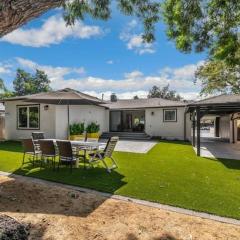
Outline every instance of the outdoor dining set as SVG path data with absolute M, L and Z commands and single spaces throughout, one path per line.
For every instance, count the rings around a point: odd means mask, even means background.
M 105 143 L 97 140 L 85 139 L 77 141 L 64 140 L 52 139 L 46 139 L 43 132 L 32 132 L 32 138 L 22 140 L 23 150 L 23 155 L 22 166 L 30 161 L 34 167 L 36 163 L 40 163 L 40 168 L 47 164 L 48 165 L 50 164 L 55 171 L 56 167 L 58 171 L 61 165 L 69 166 L 71 173 L 73 168 L 73 167 L 78 168 L 82 159 L 84 169 L 89 168 L 101 162 L 108 172 L 116 168 L 117 168 L 117 164 L 112 155 L 116 145 L 119 139 L 118 137 L 112 137 Z M 26 157 L 28 156 L 29 161 L 26 162 Z M 108 162 L 111 161 L 110 166 L 109 166 Z M 106 161 L 108 157 L 109 161 Z

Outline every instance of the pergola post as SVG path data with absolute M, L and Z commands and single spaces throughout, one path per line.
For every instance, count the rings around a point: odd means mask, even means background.
M 69 103 L 67 106 L 67 140 L 71 139 L 70 138 L 70 114 Z
M 192 126 L 193 130 L 193 135 L 192 144 L 195 148 L 196 144 L 196 140 L 195 142 L 196 136 L 195 132 L 196 133 L 195 129 L 196 127 L 195 114 L 195 110 L 193 113 L 193 122 Z
M 194 118 L 193 123 L 193 143 L 192 143 L 195 148 L 196 144 L 196 140 L 195 142 L 196 137 L 195 130 L 196 126 L 196 122 Z
M 201 119 L 200 114 L 200 107 L 197 107 L 196 110 L 197 124 L 197 156 L 200 156 L 200 146 L 201 148 L 200 143 L 200 117 Z
M 186 134 L 186 118 L 187 114 L 185 110 L 184 115 L 184 141 L 188 140 L 187 139 Z

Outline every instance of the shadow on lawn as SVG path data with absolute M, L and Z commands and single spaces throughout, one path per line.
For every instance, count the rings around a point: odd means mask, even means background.
M 12 180 L 1 183 L 0 188 L 0 211 L 3 212 L 39 213 L 46 214 L 60 214 L 72 216 L 85 217 L 87 216 L 102 204 L 106 199 L 118 189 L 126 183 L 122 180 L 124 176 L 114 171 L 110 174 L 103 168 L 95 168 L 86 170 L 82 167 L 75 169 L 74 168 L 71 174 L 69 168 L 62 168 L 58 171 L 51 168 L 34 168 L 29 164 L 15 171 L 14 174 L 37 178 L 28 181 L 28 179 L 19 179 L 15 175 L 11 175 Z M 83 190 L 71 188 L 70 187 L 64 188 L 54 183 L 56 182 L 93 189 L 105 192 L 110 192 L 109 196 L 102 195 L 94 193 L 87 193 Z M 53 181 L 52 183 L 43 183 L 37 179 L 41 179 Z
M 215 158 L 209 158 L 205 157 L 203 158 L 209 160 L 213 161 L 217 161 L 220 162 L 225 166 L 230 169 L 240 170 L 240 160 L 232 159 L 227 159 L 217 158 L 213 159 Z
M 159 140 L 158 143 L 165 143 L 169 144 L 169 143 L 173 144 L 184 145 L 190 145 L 192 144 L 188 141 L 178 140 Z
M 6 151 L 15 152 L 22 153 L 22 147 L 21 142 L 15 141 L 2 141 L 4 142 L 0 142 L 0 151 L 3 150 L 1 151 Z

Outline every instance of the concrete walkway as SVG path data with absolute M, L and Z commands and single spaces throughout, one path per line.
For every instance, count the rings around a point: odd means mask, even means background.
M 225 142 L 218 142 L 214 141 L 210 142 L 201 142 L 201 157 L 214 158 L 233 159 L 240 160 L 240 145 L 239 143 L 233 144 Z M 194 148 L 194 149 L 196 153 L 196 148 Z
M 155 146 L 157 142 L 153 141 L 148 141 L 130 140 L 120 140 L 117 144 L 115 151 L 125 152 L 138 153 L 146 153 L 150 150 Z

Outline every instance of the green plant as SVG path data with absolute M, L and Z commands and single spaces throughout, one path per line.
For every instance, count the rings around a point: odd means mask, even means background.
M 93 122 L 89 124 L 86 128 L 87 133 L 98 133 L 100 129 L 100 125 Z
M 84 125 L 84 123 L 75 123 L 71 124 L 69 128 L 70 128 L 70 135 L 78 135 L 83 133 L 85 128 Z

